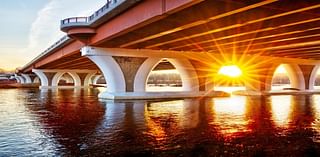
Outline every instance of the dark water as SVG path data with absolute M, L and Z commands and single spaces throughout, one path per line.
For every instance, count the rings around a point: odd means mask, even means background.
M 97 99 L 98 91 L 93 89 L 89 90 L 28 90 L 7 89 L 0 91 L 0 156 L 166 156 L 272 156 L 320 156 L 320 95 L 302 96 L 243 97 L 237 96 L 229 98 L 199 99 L 192 99 L 169 101 L 150 102 L 144 101 L 136 101 L 116 102 Z

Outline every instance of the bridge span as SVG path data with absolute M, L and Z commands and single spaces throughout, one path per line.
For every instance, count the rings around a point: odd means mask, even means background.
M 87 87 L 102 74 L 105 78 L 109 89 L 98 97 L 112 99 L 135 99 L 185 97 L 216 95 L 214 91 L 214 84 L 221 66 L 234 64 L 240 66 L 245 75 L 243 81 L 248 91 L 256 91 L 253 93 L 262 93 L 270 90 L 274 72 L 279 65 L 283 64 L 288 72 L 292 88 L 307 91 L 313 90 L 316 74 L 320 64 L 320 0 L 269 0 L 265 1 L 255 0 L 242 1 L 233 0 L 107 0 L 105 5 L 88 17 L 78 17 L 68 18 L 61 21 L 61 29 L 68 35 L 62 38 L 26 65 L 18 70 L 16 76 L 21 83 L 31 83 L 38 80 L 41 84 L 40 88 L 54 88 L 61 87 L 58 83 L 60 79 L 73 80 L 75 87 Z M 183 92 L 146 92 L 146 83 L 150 72 L 159 64 L 164 64 L 169 62 L 179 71 L 182 80 Z

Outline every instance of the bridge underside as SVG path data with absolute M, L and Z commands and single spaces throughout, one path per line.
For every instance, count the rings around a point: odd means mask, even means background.
M 93 45 L 100 47 L 138 49 L 171 50 L 180 51 L 188 51 L 218 53 L 239 53 L 254 54 L 258 53 L 262 55 L 295 58 L 316 59 L 320 59 L 320 26 L 319 1 L 315 0 L 301 1 L 282 0 L 280 1 L 258 1 L 252 0 L 248 1 L 228 0 L 206 0 L 187 8 L 173 14 L 165 14 L 157 18 L 162 19 L 151 23 L 140 24 L 141 26 L 129 32 L 124 32 Z M 147 11 L 140 10 L 142 14 Z
M 100 70 L 97 65 L 88 58 L 84 56 L 83 55 L 82 57 L 80 52 L 69 56 L 67 56 L 49 63 L 44 65 L 40 67 L 37 68 L 39 69 L 79 69 L 96 70 Z M 175 67 L 167 61 L 162 61 L 153 69 L 156 70 L 166 70 L 175 69 Z
M 118 27 L 128 25 L 133 27 L 124 29 L 119 32 L 109 33 L 112 35 L 107 37 L 104 29 L 110 26 L 106 23 L 96 28 L 96 35 L 92 37 L 90 45 L 98 47 L 109 48 L 140 49 L 181 51 L 208 52 L 215 54 L 258 54 L 264 56 L 269 56 L 291 58 L 299 58 L 316 60 L 320 59 L 320 16 L 319 12 L 320 4 L 318 0 L 298 1 L 284 0 L 278 1 L 274 0 L 264 1 L 260 1 L 252 0 L 248 1 L 226 0 L 218 0 L 216 1 L 206 0 L 204 1 L 192 2 L 193 5 L 174 11 L 168 12 L 164 9 L 161 14 L 155 14 L 152 18 L 141 20 L 139 18 L 152 14 L 151 10 L 156 10 L 164 4 L 159 4 L 155 1 L 146 1 L 144 8 L 138 6 L 133 8 L 130 14 L 138 19 L 127 20 L 123 25 L 123 19 L 127 18 L 128 14 L 121 14 L 109 22 Z M 87 58 L 81 56 L 80 50 L 84 45 L 80 45 L 76 43 L 71 46 L 74 50 L 67 50 L 60 52 L 60 56 L 54 60 L 50 60 L 34 68 L 71 69 L 98 69 L 96 65 Z M 135 25 L 136 20 L 143 21 Z M 31 67 L 26 70 L 31 73 Z M 64 55 L 66 51 L 69 55 Z

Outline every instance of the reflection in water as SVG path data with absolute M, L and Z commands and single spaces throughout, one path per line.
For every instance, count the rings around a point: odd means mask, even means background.
M 227 86 L 216 86 L 215 85 L 214 90 L 219 91 L 223 91 L 231 94 L 233 92 L 241 90 L 245 90 L 246 88 L 243 86 L 235 86 L 231 87 Z
M 156 141 L 165 140 L 166 136 L 170 136 L 170 130 L 175 130 L 179 128 L 178 125 L 178 120 L 182 119 L 183 101 L 181 100 L 179 101 L 171 101 L 163 103 L 151 103 L 146 106 L 145 112 L 145 116 L 146 124 L 148 127 L 148 132 L 145 132 L 148 134 L 154 137 Z
M 214 113 L 214 120 L 211 124 L 216 124 L 220 131 L 226 136 L 233 136 L 233 134 L 242 132 L 247 131 L 247 126 L 248 122 L 245 116 L 246 106 L 246 97 L 234 96 L 235 97 L 227 98 L 219 98 L 213 99 L 214 103 L 213 107 Z
M 148 101 L 110 101 L 97 99 L 98 89 L 66 90 L 42 90 L 34 89 L 30 90 L 12 89 L 8 90 L 0 90 L 0 156 L 166 156 L 282 156 L 317 156 L 320 152 L 320 95 L 304 96 L 282 96 L 260 97 L 248 97 L 234 96 L 227 98 L 190 99 L 152 102 Z
M 35 114 L 37 113 L 29 112 L 27 106 L 32 105 L 38 105 L 37 103 L 38 99 L 35 97 L 37 93 L 27 90 L 20 90 L 11 89 L 7 90 L 0 90 L 0 130 L 0 157 L 6 154 L 12 156 L 24 156 L 29 155 L 29 152 L 33 152 L 33 155 L 41 155 L 44 151 L 48 152 L 48 155 L 55 155 L 55 152 L 50 152 L 59 148 L 59 144 L 50 135 L 44 134 L 41 130 L 41 123 L 39 123 L 39 117 Z
M 288 127 L 290 110 L 292 105 L 292 96 L 288 95 L 280 96 L 272 96 L 271 99 L 272 117 L 272 118 L 274 122 L 277 126 L 278 127 L 282 127 L 283 129 Z
M 198 108 L 199 104 L 197 100 L 190 100 L 180 100 L 164 102 L 156 102 L 147 104 L 145 110 L 145 116 L 146 124 L 148 128 L 147 134 L 154 137 L 156 141 L 166 140 L 166 138 L 172 136 L 180 130 L 193 128 L 197 126 L 199 121 L 199 113 Z
M 313 95 L 312 97 L 312 101 L 314 104 L 315 119 L 313 123 L 312 122 L 312 127 L 317 131 L 317 135 L 314 139 L 315 141 L 320 142 L 320 95 Z

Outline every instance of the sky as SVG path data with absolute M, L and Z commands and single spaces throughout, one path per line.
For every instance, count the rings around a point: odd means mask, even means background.
M 60 30 L 60 20 L 70 17 L 85 16 L 89 16 L 105 4 L 107 0 L 0 0 L 0 16 L 1 20 L 0 25 L 0 69 L 13 70 L 26 64 L 46 49 L 66 34 Z

